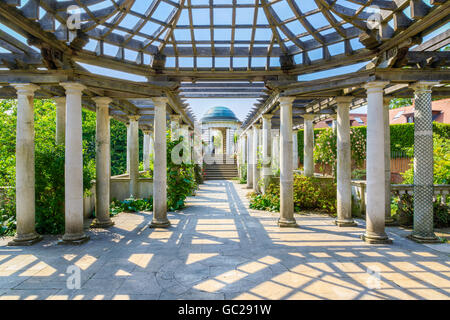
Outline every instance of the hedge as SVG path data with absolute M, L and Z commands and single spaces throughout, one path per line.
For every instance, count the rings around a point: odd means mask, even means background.
M 414 123 L 407 123 L 405 124 L 394 124 L 390 125 L 391 141 L 391 151 L 398 152 L 405 152 L 406 150 L 414 145 Z M 450 139 L 450 124 L 441 123 L 433 122 L 433 132 L 446 139 Z M 303 162 L 304 138 L 303 129 L 298 130 L 298 155 L 302 164 Z M 366 137 L 367 126 L 360 126 L 358 127 L 352 127 L 353 130 L 357 130 L 361 131 L 364 137 Z M 328 128 L 318 128 L 314 130 L 314 134 L 315 138 L 324 130 Z

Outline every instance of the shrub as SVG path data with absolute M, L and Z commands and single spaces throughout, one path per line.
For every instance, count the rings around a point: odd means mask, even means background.
M 433 134 L 433 156 L 434 160 L 433 173 L 433 184 L 450 184 L 450 140 L 441 137 L 436 134 Z M 403 184 L 414 184 L 414 167 L 410 165 L 410 168 L 402 174 L 404 179 Z M 411 158 L 414 154 L 414 147 L 408 148 L 408 153 Z
M 307 177 L 297 174 L 294 177 L 294 211 L 309 210 L 319 210 L 331 213 L 336 212 L 336 184 L 330 179 Z M 255 209 L 276 212 L 280 211 L 280 190 L 279 181 L 270 184 L 265 194 L 258 194 L 254 193 L 250 195 L 250 208 Z
M 297 174 L 294 177 L 294 207 L 295 211 L 314 209 L 324 210 L 325 211 L 331 213 L 336 211 L 336 184 L 330 179 L 307 177 Z
M 243 164 L 245 165 L 240 166 L 241 176 L 239 182 L 241 184 L 246 184 L 247 182 L 247 165 Z
M 204 170 L 201 165 L 197 164 L 195 164 L 194 167 L 195 181 L 197 185 L 202 184 L 204 181 Z
M 400 225 L 404 226 L 409 227 L 413 226 L 414 212 L 414 199 L 413 195 L 407 194 L 403 194 L 400 198 L 396 198 L 393 207 L 394 215 Z M 444 204 L 440 203 L 440 198 L 439 196 L 433 204 L 433 220 L 434 228 L 443 228 L 450 227 L 450 207 L 448 204 Z M 401 208 L 398 207 L 398 202 L 400 202 Z
M 335 176 L 336 176 L 337 146 L 337 136 L 336 131 L 330 128 L 321 130 L 315 141 L 314 154 L 314 159 L 316 163 L 320 165 L 323 172 L 326 165 L 330 165 Z M 355 128 L 350 128 L 351 158 L 357 166 L 361 166 L 366 157 L 366 140 L 365 131 L 358 130 L 359 127 Z
M 140 199 L 128 199 L 123 201 L 119 201 L 113 198 L 110 206 L 110 216 L 114 216 L 122 212 L 130 212 L 149 211 L 153 211 L 153 201 L 152 196 L 148 198 Z
M 179 164 L 172 162 L 172 149 L 183 141 L 183 137 L 173 141 L 171 139 L 170 134 L 167 134 L 167 202 L 168 210 L 172 211 L 184 208 L 185 206 L 185 199 L 194 192 L 197 186 L 195 181 L 194 164 L 190 164 L 182 162 Z M 184 149 L 180 149 L 180 157 L 183 158 Z

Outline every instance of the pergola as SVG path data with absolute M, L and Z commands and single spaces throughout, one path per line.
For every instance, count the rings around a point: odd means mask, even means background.
M 257 102 L 242 124 L 240 165 L 248 165 L 248 187 L 256 188 L 259 171 L 256 165 L 258 135 L 262 134 L 263 156 L 269 158 L 271 147 L 270 129 L 280 127 L 281 210 L 279 224 L 282 228 L 296 225 L 293 213 L 293 129 L 303 125 L 305 129 L 305 175 L 312 175 L 313 123 L 333 114 L 337 119 L 338 145 L 338 217 L 336 223 L 340 226 L 352 225 L 350 177 L 349 110 L 368 103 L 367 164 L 367 229 L 363 238 L 370 243 L 389 242 L 384 229 L 387 204 L 389 168 L 386 164 L 388 145 L 387 99 L 398 97 L 415 97 L 416 106 L 415 125 L 415 219 L 413 239 L 433 242 L 432 203 L 433 198 L 431 92 L 433 87 L 433 97 L 449 97 L 449 54 L 439 50 L 450 42 L 448 24 L 450 2 L 445 0 L 228 0 L 156 0 L 150 1 L 116 0 L 57 1 L 53 0 L 0 0 L 0 98 L 18 98 L 16 186 L 17 198 L 17 234 L 12 244 L 30 244 L 40 240 L 34 229 L 34 151 L 33 98 L 55 98 L 57 105 L 57 140 L 66 147 L 65 228 L 64 242 L 82 242 L 87 239 L 83 229 L 82 189 L 81 106 L 97 112 L 97 137 L 96 226 L 111 226 L 109 215 L 109 116 L 128 124 L 128 149 L 130 184 L 130 196 L 136 195 L 138 171 L 138 128 L 143 129 L 148 143 L 152 130 L 154 137 L 154 211 L 152 227 L 170 226 L 166 210 L 166 120 L 170 117 L 172 131 L 184 125 L 184 130 L 192 130 L 196 120 L 187 103 L 186 98 L 256 98 Z M 268 181 L 270 174 L 270 161 L 265 161 L 262 176 Z M 307 81 L 303 77 L 321 73 L 322 77 Z

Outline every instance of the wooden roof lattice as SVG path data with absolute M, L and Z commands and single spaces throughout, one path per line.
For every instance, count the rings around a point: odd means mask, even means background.
M 412 71 L 403 76 L 398 71 L 404 68 L 438 70 L 445 81 L 447 73 L 441 69 L 448 67 L 448 53 L 434 53 L 450 42 L 449 29 L 424 44 L 422 38 L 449 23 L 450 1 L 445 0 L 187 0 L 0 0 L 0 86 L 0 97 L 10 97 L 14 91 L 7 85 L 12 80 L 40 83 L 42 87 L 37 94 L 42 97 L 62 95 L 58 81 L 79 81 L 85 84 L 89 91 L 84 98 L 106 95 L 112 97 L 115 117 L 124 117 L 142 112 L 148 117 L 151 97 L 168 96 L 172 112 L 182 112 L 184 122 L 192 125 L 195 118 L 185 99 L 194 98 L 254 98 L 259 99 L 242 126 L 252 123 L 261 110 L 271 104 L 271 97 L 283 92 L 297 97 L 297 108 L 304 110 L 296 113 L 331 110 L 327 99 L 336 95 L 349 94 L 361 99 L 361 81 L 381 77 L 411 81 L 420 77 Z M 356 64 L 367 63 L 367 70 L 378 68 L 384 69 L 370 74 L 364 71 L 328 81 L 298 81 L 300 76 Z M 81 64 L 90 65 L 145 78 L 146 82 L 111 79 L 107 73 L 92 75 Z M 409 95 L 409 91 L 403 87 L 405 82 L 393 82 L 391 92 Z M 79 18 L 79 29 L 68 30 L 67 20 Z M 440 88 L 440 94 L 447 95 L 447 88 Z M 318 110 L 308 106 L 325 105 Z M 343 79 L 347 86 L 336 84 Z M 434 77 L 423 72 L 422 77 Z

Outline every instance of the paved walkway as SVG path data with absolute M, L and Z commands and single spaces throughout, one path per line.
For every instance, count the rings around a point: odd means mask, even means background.
M 168 214 L 174 226 L 167 230 L 149 229 L 147 225 L 151 219 L 151 213 L 121 214 L 114 218 L 116 226 L 108 230 L 90 231 L 92 241 L 80 246 L 57 246 L 55 237 L 45 237 L 44 241 L 32 247 L 5 247 L 8 238 L 0 239 L 0 299 L 399 299 L 450 299 L 450 254 L 432 249 L 449 245 L 425 246 L 409 241 L 398 228 L 389 228 L 389 233 L 394 241 L 394 245 L 367 245 L 358 239 L 364 228 L 362 220 L 357 228 L 339 228 L 333 225 L 333 218 L 317 215 L 296 216 L 300 229 L 279 229 L 276 225 L 278 214 L 248 210 L 247 190 L 235 182 L 225 181 L 208 181 L 188 202 L 188 206 L 184 211 Z M 80 289 L 68 289 L 77 284 L 73 266 L 80 267 Z

